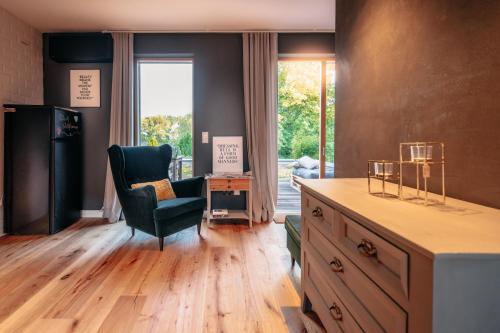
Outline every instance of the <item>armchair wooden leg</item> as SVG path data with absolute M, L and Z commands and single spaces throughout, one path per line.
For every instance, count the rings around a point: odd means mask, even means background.
M 133 227 L 131 227 L 131 236 L 134 237 L 135 235 L 135 228 Z
M 292 256 L 291 261 L 291 267 L 293 268 L 295 264 L 295 260 Z
M 201 236 L 201 220 L 197 225 L 197 227 L 198 235 Z
M 159 237 L 158 239 L 159 241 L 159 245 L 160 251 L 163 251 L 164 238 L 163 237 Z

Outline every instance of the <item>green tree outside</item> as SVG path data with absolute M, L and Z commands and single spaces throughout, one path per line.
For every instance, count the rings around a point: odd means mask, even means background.
M 321 61 L 281 61 L 278 68 L 278 157 L 284 159 L 297 159 L 305 155 L 318 159 L 319 153 L 320 109 L 321 75 Z M 333 162 L 334 155 L 334 119 L 335 107 L 334 62 L 327 63 L 327 102 L 326 115 L 327 119 L 326 130 L 326 137 L 327 141 L 326 150 L 327 162 Z
M 159 115 L 143 118 L 141 121 L 141 144 L 143 145 L 158 146 L 164 144 L 170 144 L 174 150 L 174 155 L 180 155 L 184 157 L 192 157 L 192 115 L 190 114 L 181 116 Z
M 297 159 L 305 155 L 318 159 L 319 155 L 320 106 L 321 66 L 320 61 L 283 61 L 278 65 L 278 154 L 281 159 Z M 192 157 L 192 113 L 181 116 L 159 115 L 146 117 L 141 120 L 141 144 L 155 146 L 167 143 L 173 147 L 175 154 L 187 157 Z M 328 162 L 333 162 L 334 158 L 335 93 L 334 77 L 335 66 L 332 62 L 327 64 L 327 101 L 326 116 L 327 120 L 326 129 L 326 154 Z

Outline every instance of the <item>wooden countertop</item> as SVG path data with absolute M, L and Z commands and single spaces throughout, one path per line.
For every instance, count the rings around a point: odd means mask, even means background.
M 351 216 L 382 235 L 388 235 L 394 237 L 404 243 L 427 256 L 432 257 L 445 254 L 500 254 L 500 210 L 451 198 L 446 198 L 446 205 L 425 206 L 420 203 L 409 201 L 404 201 L 394 198 L 381 198 L 368 194 L 366 178 L 301 180 L 302 189 L 308 192 L 314 191 L 322 199 L 335 207 L 342 208 Z

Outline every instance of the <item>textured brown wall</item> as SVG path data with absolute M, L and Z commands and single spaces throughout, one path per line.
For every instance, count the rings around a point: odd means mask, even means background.
M 337 74 L 336 85 L 336 177 L 365 177 L 367 159 L 398 158 L 399 141 L 442 141 L 446 144 L 447 169 L 446 180 L 448 195 L 500 208 L 500 1 L 430 0 L 410 0 L 404 1 L 382 0 L 337 0 L 336 35 Z

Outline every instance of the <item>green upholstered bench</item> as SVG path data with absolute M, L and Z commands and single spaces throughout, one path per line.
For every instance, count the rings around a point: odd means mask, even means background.
M 285 218 L 285 228 L 287 232 L 287 247 L 290 252 L 292 261 L 292 267 L 297 260 L 300 268 L 301 262 L 301 215 L 287 215 Z

